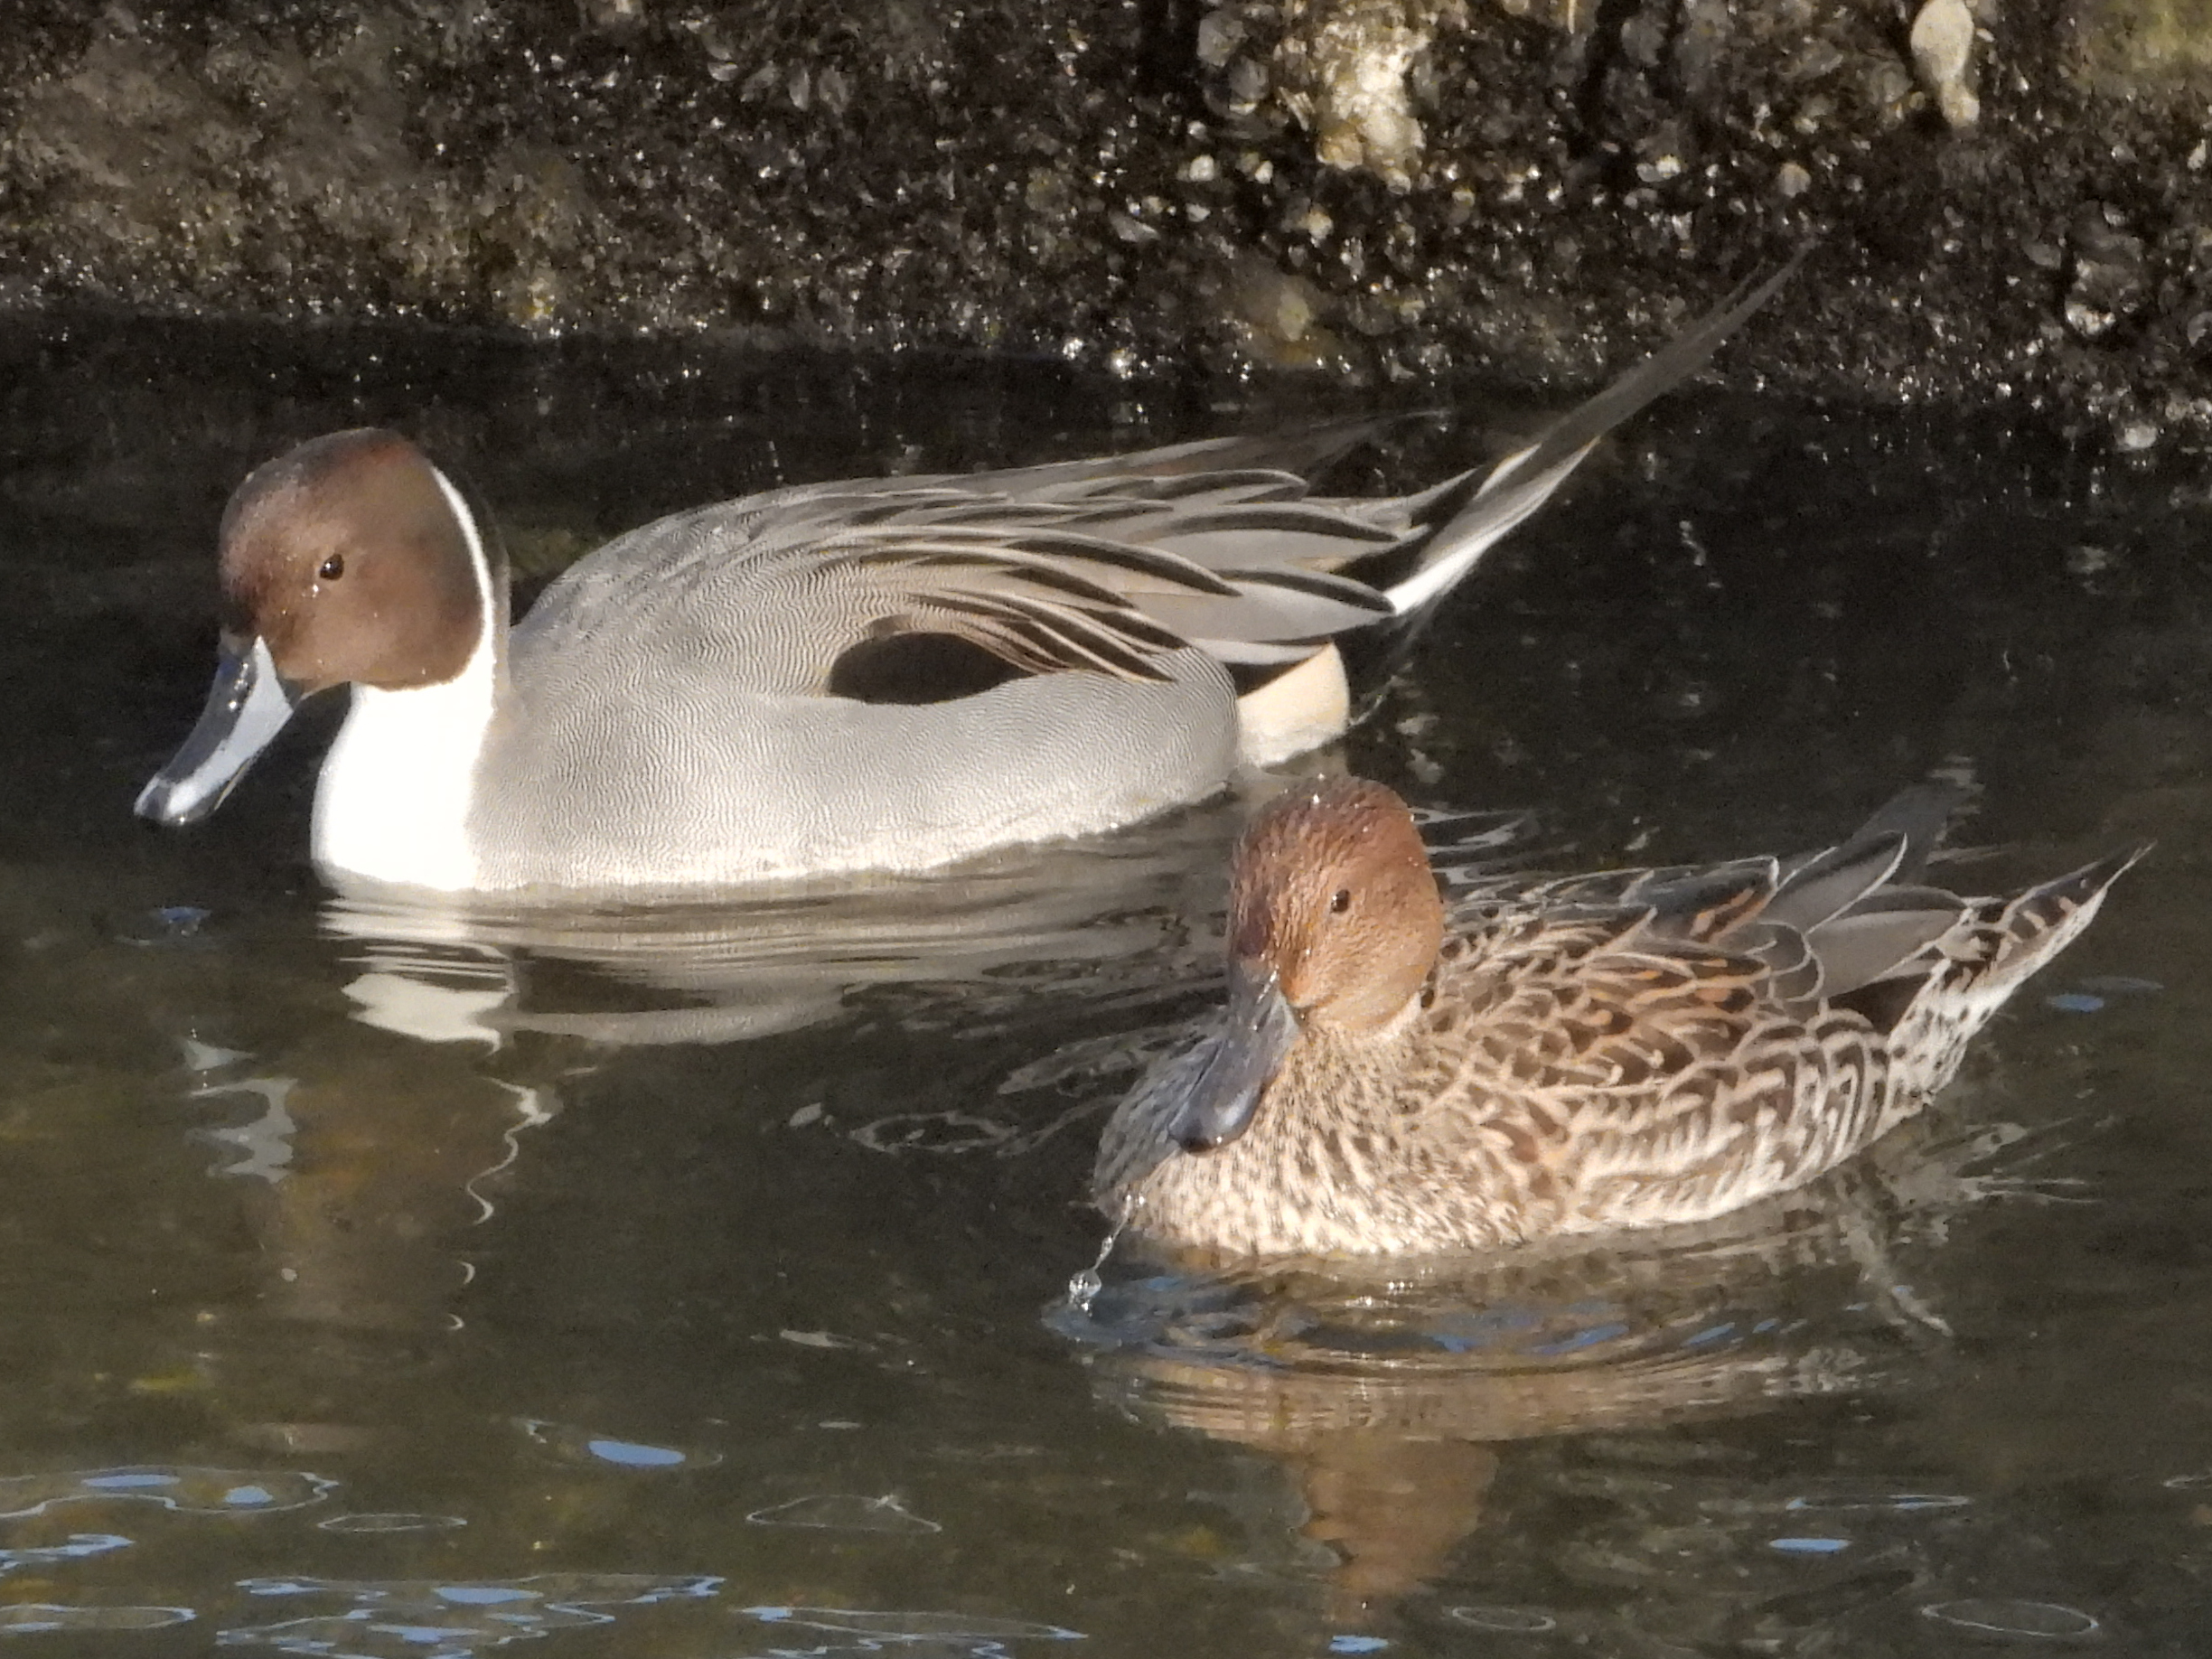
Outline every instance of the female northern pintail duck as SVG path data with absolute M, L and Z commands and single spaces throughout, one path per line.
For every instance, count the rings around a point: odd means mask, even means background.
M 622 536 L 571 567 L 511 632 L 504 563 L 453 482 L 405 438 L 382 431 L 345 432 L 309 442 L 250 474 L 230 501 L 220 532 L 223 641 L 216 682 L 197 726 L 136 802 L 141 816 L 182 824 L 210 813 L 305 695 L 351 682 L 354 701 L 323 768 L 314 811 L 313 855 L 328 875 L 444 891 L 682 887 L 864 869 L 922 869 L 1000 846 L 1115 828 L 1214 792 L 1243 767 L 1272 764 L 1339 736 L 1354 712 L 1346 661 L 1384 657 L 1498 539 L 1540 505 L 1605 431 L 1697 369 L 1788 273 L 1786 269 L 1720 311 L 1492 471 L 1395 500 L 1320 499 L 1281 463 L 1322 461 L 1365 430 L 1344 426 L 1283 444 L 1235 438 L 972 476 L 878 479 L 788 488 L 672 516 Z
M 1405 805 L 1378 783 L 1346 780 L 1297 787 L 1258 813 L 1236 853 L 1229 920 L 1230 1007 L 1209 1039 L 1150 1074 L 1118 1109 L 1105 1133 L 1093 1181 L 1107 1215 L 1167 1244 L 1233 1254 L 1397 1254 L 1487 1248 L 1551 1236 L 1708 1219 L 1811 1180 L 1909 1117 L 1954 1074 L 1968 1041 L 2023 980 L 2081 932 L 2140 847 L 2007 898 L 1962 898 L 1921 883 L 1922 866 L 1958 795 L 1934 784 L 1906 792 L 1843 845 L 1805 860 L 1750 859 L 1704 869 L 1625 872 L 1475 894 L 1448 910 Z

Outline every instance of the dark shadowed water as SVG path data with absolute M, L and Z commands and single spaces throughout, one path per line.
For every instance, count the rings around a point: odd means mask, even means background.
M 1344 758 L 1445 812 L 1463 854 L 1609 866 L 1818 846 L 1932 768 L 1981 781 L 1971 878 L 2015 883 L 2147 836 L 2160 841 L 2085 941 L 2018 1000 L 1929 1119 L 1792 1203 L 1692 1234 L 1384 1282 L 1267 1274 L 1199 1281 L 1117 1255 L 1087 1313 L 1062 1298 L 1101 1237 L 1080 1198 L 1102 1112 L 1207 998 L 1232 801 L 1100 844 L 1010 856 L 963 875 L 563 918 L 391 913 L 333 902 L 303 858 L 318 732 L 290 736 L 209 825 L 172 836 L 134 823 L 129 801 L 197 711 L 211 661 L 213 524 L 242 471 L 300 436 L 368 420 L 407 425 L 484 490 L 520 563 L 539 572 L 656 511 L 785 480 L 1040 459 L 1345 408 L 1231 387 L 1112 384 L 1035 366 L 794 360 L 88 323 L 0 336 L 0 1629 L 33 1652 L 462 1655 L 534 1638 L 576 1654 L 1948 1654 L 2005 1646 L 2198 1654 L 2212 1636 L 2212 1117 L 2200 1064 L 2212 951 L 2203 836 L 2212 815 L 2212 513 L 2204 480 L 2179 464 L 2122 468 L 1955 416 L 1681 399 L 1646 418 L 1469 584 Z M 1416 429 L 1345 483 L 1411 483 L 1485 455 L 1526 412 L 1479 399 L 1450 430 Z

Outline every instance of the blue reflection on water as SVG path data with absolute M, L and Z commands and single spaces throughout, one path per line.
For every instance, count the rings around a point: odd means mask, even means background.
M 226 1645 L 264 1645 L 291 1653 L 361 1655 L 365 1659 L 404 1654 L 421 1659 L 458 1659 L 491 1647 L 614 1621 L 616 1608 L 713 1597 L 724 1581 L 715 1575 L 551 1573 L 505 1580 L 350 1580 L 311 1579 L 249 1579 L 239 1585 L 255 1598 L 314 1596 L 342 1598 L 355 1604 L 342 1611 L 223 1630 L 219 1639 Z
M 20 1518 L 42 1514 L 52 1505 L 70 1503 L 127 1500 L 150 1501 L 174 1511 L 192 1513 L 263 1513 L 300 1508 L 323 1501 L 339 1483 L 307 1472 L 229 1470 L 183 1466 L 132 1466 L 91 1471 L 64 1471 L 0 1477 L 0 1518 Z

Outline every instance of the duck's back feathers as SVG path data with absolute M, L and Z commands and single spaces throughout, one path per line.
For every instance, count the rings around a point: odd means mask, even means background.
M 1404 498 L 1355 499 L 1314 494 L 1307 476 L 1387 426 L 1372 418 L 1328 423 L 1283 436 L 1203 440 L 1128 454 L 971 474 L 883 478 L 783 489 L 665 519 L 623 536 L 583 560 L 547 590 L 516 633 L 521 671 L 551 674 L 554 655 L 614 648 L 625 634 L 665 651 L 672 640 L 717 661 L 748 690 L 801 696 L 831 694 L 844 654 L 912 634 L 952 639 L 1022 676 L 1086 670 L 1137 681 L 1164 679 L 1161 661 L 1189 646 L 1204 651 L 1250 690 L 1364 635 L 1356 658 L 1379 663 L 1495 542 L 1547 500 L 1602 434 L 1695 372 L 1790 273 L 1793 265 L 1731 300 L 1477 480 L 1469 473 Z M 1245 758 L 1262 763 L 1338 734 L 1345 715 L 1285 733 L 1252 732 Z M 1356 689 L 1341 686 L 1325 702 L 1349 710 Z M 895 689 L 897 701 L 928 700 L 909 685 Z

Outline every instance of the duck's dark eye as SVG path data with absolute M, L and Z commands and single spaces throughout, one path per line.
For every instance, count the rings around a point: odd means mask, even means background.
M 1349 910 L 1352 904 L 1352 892 L 1347 888 L 1342 888 L 1336 891 L 1331 898 L 1329 905 L 1331 913 L 1340 914 Z
M 335 581 L 344 575 L 344 561 L 342 554 L 333 554 L 323 560 L 318 570 L 320 579 Z

